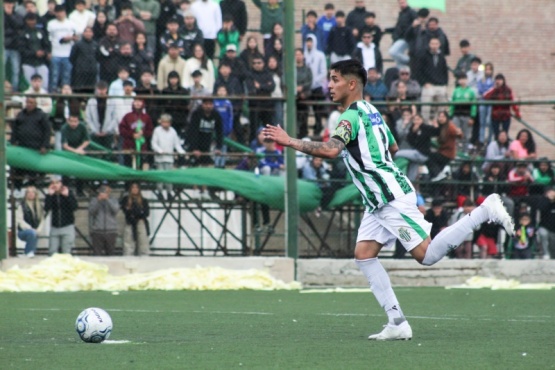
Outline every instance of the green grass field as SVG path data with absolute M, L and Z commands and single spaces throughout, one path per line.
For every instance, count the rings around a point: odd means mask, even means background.
M 404 311 L 413 327 L 414 337 L 412 341 L 392 342 L 371 342 L 366 339 L 369 334 L 380 330 L 386 319 L 371 293 L 349 293 L 305 294 L 294 291 L 261 292 L 257 291 L 167 292 L 123 292 L 118 295 L 105 292 L 61 293 L 0 293 L 0 369 L 7 369 L 271 369 L 555 369 L 554 343 L 555 295 L 553 291 L 446 290 L 441 288 L 398 288 L 397 293 Z M 74 329 L 75 319 L 81 310 L 92 306 L 102 307 L 111 314 L 115 326 L 109 340 L 130 342 L 117 344 L 90 344 L 80 341 Z

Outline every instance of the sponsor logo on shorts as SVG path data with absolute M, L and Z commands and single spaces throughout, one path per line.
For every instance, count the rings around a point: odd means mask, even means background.
M 409 230 L 403 227 L 398 228 L 399 236 L 403 241 L 408 242 L 411 240 L 411 235 Z

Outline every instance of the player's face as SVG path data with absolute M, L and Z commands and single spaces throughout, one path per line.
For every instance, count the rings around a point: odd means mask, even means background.
M 349 81 L 337 71 L 331 69 L 330 74 L 330 80 L 328 85 L 330 96 L 333 102 L 337 102 L 341 103 L 348 97 L 349 93 Z

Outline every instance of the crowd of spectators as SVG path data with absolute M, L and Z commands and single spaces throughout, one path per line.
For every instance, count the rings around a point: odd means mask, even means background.
M 9 72 L 8 91 L 26 94 L 18 98 L 24 106 L 12 123 L 11 144 L 47 152 L 54 131 L 54 148 L 82 155 L 93 150 L 118 153 L 99 157 L 139 169 L 170 169 L 177 165 L 226 167 L 226 137 L 246 145 L 259 142 L 254 151 L 265 155 L 256 166 L 263 175 L 279 175 L 283 170 L 281 147 L 258 141 L 257 133 L 264 124 L 284 124 L 282 99 L 286 92 L 283 57 L 283 2 L 277 0 L 251 1 L 260 11 L 259 35 L 247 32 L 248 19 L 244 0 L 177 0 L 86 0 L 44 2 L 7 0 L 3 2 L 5 34 L 5 66 Z M 409 179 L 439 181 L 450 175 L 462 181 L 483 181 L 484 186 L 440 186 L 434 195 L 454 198 L 460 207 L 490 190 L 504 192 L 515 210 L 531 196 L 544 196 L 544 188 L 555 185 L 548 159 L 532 168 L 528 161 L 538 159 L 532 132 L 523 129 L 512 141 L 508 136 L 512 116 L 521 117 L 517 105 L 480 105 L 481 100 L 511 101 L 515 98 L 502 73 L 495 74 L 492 62 L 485 63 L 474 53 L 468 40 L 459 41 L 460 57 L 452 70 L 445 59 L 453 52 L 447 35 L 427 9 L 413 10 L 405 0 L 398 0 L 400 14 L 394 27 L 381 29 L 376 13 L 366 9 L 364 1 L 356 0 L 352 10 L 337 9 L 333 2 L 325 5 L 319 17 L 317 9 L 308 11 L 301 27 L 299 48 L 295 50 L 295 72 L 299 138 L 329 138 L 334 126 L 326 104 L 328 63 L 351 58 L 359 59 L 368 73 L 368 82 L 364 89 L 365 100 L 387 103 L 378 107 L 401 148 L 396 157 L 407 159 Z M 334 189 L 327 180 L 345 176 L 340 166 L 310 159 L 297 167 L 300 177 L 320 181 L 326 206 Z M 466 163 L 456 171 L 449 166 L 453 158 L 478 154 L 486 156 L 481 169 Z M 14 183 L 19 190 L 28 172 L 13 168 Z M 139 243 L 144 234 L 135 227 L 129 232 L 142 254 L 146 248 Z M 384 33 L 391 33 L 393 43 L 382 56 Z M 446 103 L 446 107 L 410 104 L 416 101 Z M 83 196 L 83 184 L 74 180 L 75 196 Z M 457 84 L 449 99 L 448 86 L 451 73 Z M 93 94 L 88 100 L 71 97 L 74 92 Z M 30 95 L 56 93 L 57 98 Z M 208 198 L 205 189 L 200 189 L 199 197 Z M 129 196 L 143 206 L 140 196 Z M 386 63 L 387 56 L 393 57 L 394 65 Z M 65 197 L 65 189 L 53 193 Z M 170 196 L 172 186 L 164 187 Z

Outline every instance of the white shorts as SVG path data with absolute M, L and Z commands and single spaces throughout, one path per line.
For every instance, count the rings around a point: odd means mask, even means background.
M 357 242 L 361 241 L 372 240 L 384 245 L 385 246 L 392 245 L 398 238 L 406 250 L 410 251 L 413 249 L 429 236 L 432 224 L 425 220 L 423 215 L 418 209 L 416 205 L 416 194 L 412 192 L 402 197 L 396 199 L 384 206 L 373 212 L 365 212 L 358 231 Z

